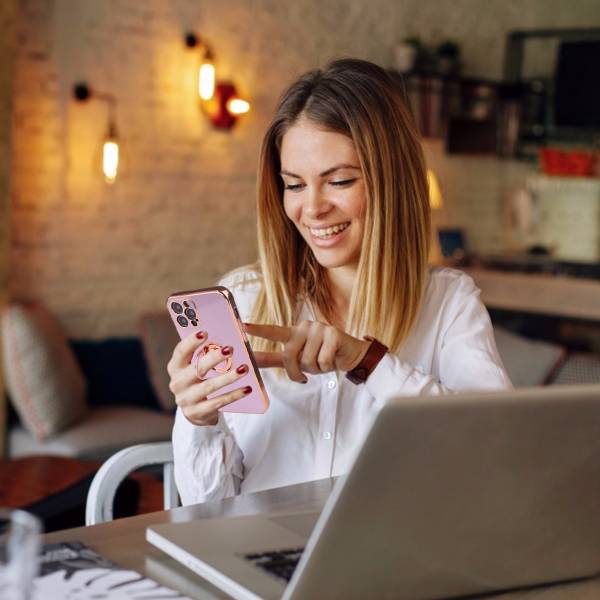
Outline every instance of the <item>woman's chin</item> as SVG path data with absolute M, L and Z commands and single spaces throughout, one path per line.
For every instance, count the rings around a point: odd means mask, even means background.
M 314 248 L 313 246 L 312 251 L 318 263 L 325 269 L 333 269 L 357 264 L 356 258 L 346 252 L 335 252 L 331 250 L 324 250 L 320 248 Z

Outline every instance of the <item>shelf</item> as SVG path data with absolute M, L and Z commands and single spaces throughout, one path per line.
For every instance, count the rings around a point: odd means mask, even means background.
M 470 275 L 481 290 L 481 298 L 485 305 L 491 308 L 545 314 L 565 317 L 600 321 L 600 281 L 540 274 L 514 273 L 477 268 L 463 268 L 464 272 Z

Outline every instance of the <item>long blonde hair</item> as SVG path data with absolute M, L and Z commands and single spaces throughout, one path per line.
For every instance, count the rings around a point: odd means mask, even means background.
M 342 59 L 330 63 L 326 69 L 308 72 L 290 86 L 281 98 L 276 112 L 263 140 L 259 166 L 257 203 L 259 266 L 262 284 L 252 314 L 252 322 L 290 326 L 296 322 L 303 301 L 309 301 L 330 322 L 332 315 L 330 287 L 325 269 L 320 265 L 283 208 L 283 183 L 280 176 L 280 149 L 283 135 L 301 116 L 328 130 L 345 135 L 353 141 L 364 177 L 366 194 L 365 226 L 356 280 L 351 297 L 345 331 L 357 336 L 370 334 L 383 342 L 393 351 L 397 351 L 416 319 L 426 281 L 430 239 L 430 212 L 426 174 L 419 136 L 397 80 L 377 65 L 359 59 Z M 261 339 L 253 339 L 254 350 L 276 351 L 279 344 Z

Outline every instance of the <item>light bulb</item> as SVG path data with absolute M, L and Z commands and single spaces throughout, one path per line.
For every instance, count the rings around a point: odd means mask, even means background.
M 246 101 L 236 97 L 228 99 L 226 106 L 228 112 L 234 115 L 238 115 L 246 113 L 250 110 L 250 104 Z
M 199 69 L 198 90 L 200 98 L 205 101 L 209 100 L 213 97 L 215 89 L 215 67 L 211 60 L 205 57 Z
M 119 146 L 116 138 L 107 138 L 103 145 L 103 151 L 102 164 L 105 181 L 110 184 L 114 183 L 116 180 L 119 162 Z
M 438 180 L 435 174 L 431 169 L 427 169 L 427 176 L 429 192 L 429 198 L 430 206 L 432 210 L 437 210 L 443 208 L 443 199 L 440 188 Z

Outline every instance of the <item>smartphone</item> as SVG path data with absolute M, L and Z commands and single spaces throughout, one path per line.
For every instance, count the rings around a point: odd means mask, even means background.
M 207 397 L 212 398 L 247 385 L 252 386 L 252 392 L 242 398 L 219 409 L 219 411 L 228 412 L 262 414 L 269 408 L 269 400 L 263 382 L 240 318 L 232 293 L 226 287 L 218 286 L 198 290 L 176 293 L 168 297 L 167 309 L 181 339 L 201 331 L 208 332 L 208 341 L 196 350 L 192 359 L 193 364 L 203 354 L 225 346 L 233 347 L 232 355 L 213 367 L 205 377 L 210 379 L 235 369 L 243 363 L 249 366 L 248 372 L 234 382 L 223 387 Z

